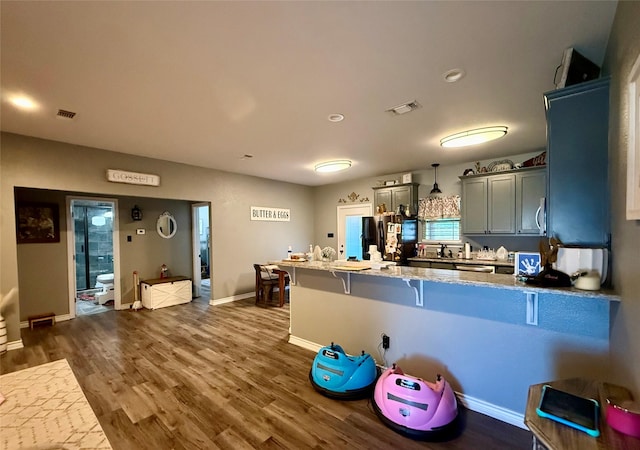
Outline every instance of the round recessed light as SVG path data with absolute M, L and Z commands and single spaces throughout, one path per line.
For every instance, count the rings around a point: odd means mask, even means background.
M 446 82 L 452 83 L 458 81 L 465 76 L 466 72 L 462 69 L 456 68 L 457 69 L 452 69 L 448 71 L 443 74 L 443 77 Z
M 461 147 L 480 144 L 500 138 L 507 134 L 508 128 L 505 126 L 492 126 L 465 131 L 451 135 L 441 139 L 440 144 L 443 147 Z
M 329 161 L 322 163 L 317 164 L 315 167 L 316 172 L 326 173 L 331 172 L 335 172 L 347 169 L 351 167 L 352 162 L 348 160 L 335 160 L 333 161 Z
M 343 121 L 345 117 L 343 116 L 345 115 L 341 114 L 335 113 L 337 114 L 331 114 L 328 116 L 328 120 L 331 122 L 339 122 Z
M 11 103 L 18 108 L 25 110 L 31 110 L 36 109 L 38 105 L 34 101 L 28 97 L 24 96 L 15 96 L 10 99 Z

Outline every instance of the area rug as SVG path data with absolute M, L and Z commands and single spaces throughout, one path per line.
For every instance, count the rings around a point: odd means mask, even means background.
M 79 301 L 95 301 L 95 297 L 98 292 L 102 292 L 102 290 L 88 290 L 86 291 L 78 292 L 75 298 Z
M 0 376 L 0 391 L 6 400 L 0 405 L 0 448 L 8 450 L 19 449 L 108 449 L 112 448 L 85 396 L 66 359 L 56 361 Z

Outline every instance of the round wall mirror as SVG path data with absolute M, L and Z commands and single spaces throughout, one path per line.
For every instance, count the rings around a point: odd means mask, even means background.
M 164 238 L 170 238 L 174 236 L 177 230 L 177 226 L 175 218 L 168 212 L 165 212 L 161 215 L 160 215 L 157 221 L 157 231 L 160 236 Z

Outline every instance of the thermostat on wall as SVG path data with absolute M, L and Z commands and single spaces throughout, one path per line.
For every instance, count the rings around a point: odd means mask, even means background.
M 138 228 L 140 229 L 136 229 L 136 234 L 139 235 L 144 235 L 146 232 L 146 230 L 142 228 Z

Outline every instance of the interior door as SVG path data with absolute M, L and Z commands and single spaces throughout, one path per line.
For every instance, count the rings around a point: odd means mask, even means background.
M 210 283 L 211 277 L 211 265 L 210 238 L 211 234 L 210 229 L 210 212 L 209 203 L 196 203 L 192 205 L 192 224 L 193 248 L 192 252 L 193 258 L 193 293 L 194 297 L 201 297 L 201 286 L 204 281 Z
M 372 205 L 368 204 L 346 205 L 337 207 L 337 238 L 338 240 L 337 259 L 346 259 L 350 256 L 354 256 L 360 259 L 363 251 L 361 239 L 362 229 L 362 217 L 368 216 L 372 216 L 373 212 Z
M 76 223 L 74 219 L 74 204 L 84 204 L 100 206 L 110 205 L 112 214 L 110 220 L 112 225 L 111 230 L 111 240 L 112 250 L 109 263 L 110 263 L 114 277 L 114 310 L 125 309 L 128 305 L 122 306 L 120 287 L 121 272 L 120 274 L 119 231 L 119 217 L 118 200 L 111 198 L 79 197 L 66 196 L 67 231 L 68 235 L 74 237 L 67 240 L 68 280 L 69 306 L 69 316 L 72 318 L 76 317 L 75 305 L 77 286 L 76 273 L 78 269 L 76 266 L 77 255 L 76 254 Z M 101 249 L 97 249 L 97 253 L 103 253 Z M 90 284 L 96 281 L 91 277 Z M 86 247 L 80 250 L 87 251 L 87 245 Z M 102 219 L 94 224 L 102 223 Z M 99 242 L 93 244 L 99 246 Z M 100 214 L 96 216 L 99 217 L 104 214 Z

